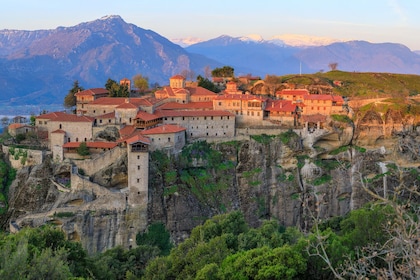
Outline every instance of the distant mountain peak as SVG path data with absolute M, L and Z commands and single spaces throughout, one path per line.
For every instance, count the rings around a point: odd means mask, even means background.
M 122 19 L 119 15 L 107 15 L 102 17 L 101 16 L 100 20 L 104 20 L 115 19 L 119 19 L 123 20 Z
M 264 40 L 261 35 L 255 34 L 251 34 L 241 37 L 238 38 L 238 39 L 245 42 L 264 42 Z
M 185 47 L 205 41 L 203 39 L 195 37 L 187 37 L 185 38 L 176 38 L 169 40 L 172 42 L 181 46 L 181 47 Z
M 273 43 L 277 43 L 282 42 L 286 45 L 298 47 L 303 47 L 324 46 L 338 42 L 343 42 L 343 40 L 336 39 L 328 37 L 312 36 L 308 35 L 296 34 L 281 34 L 283 35 L 278 35 L 274 36 L 269 40 L 273 42 Z

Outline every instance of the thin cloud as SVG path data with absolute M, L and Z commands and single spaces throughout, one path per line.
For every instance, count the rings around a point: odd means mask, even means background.
M 402 24 L 404 24 L 404 25 L 408 23 L 408 17 L 405 11 L 398 0 L 388 0 L 388 4 L 392 10 L 397 16 Z

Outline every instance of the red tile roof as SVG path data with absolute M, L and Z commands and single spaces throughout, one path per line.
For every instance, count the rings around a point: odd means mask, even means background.
M 101 88 L 91 88 L 93 89 L 89 89 L 75 93 L 75 96 L 93 96 L 101 94 L 109 94 L 109 91 L 107 89 Z
M 65 134 L 66 132 L 64 130 L 58 129 L 51 132 L 52 133 L 56 133 Z
M 249 94 L 223 94 L 225 95 L 218 96 L 214 99 L 217 100 L 238 100 L 255 101 L 259 101 L 263 102 L 267 100 L 267 99 L 268 98 L 255 95 Z
M 144 121 L 148 121 L 153 120 L 160 118 L 160 117 L 154 114 L 151 114 L 143 111 L 139 111 L 136 116 L 135 119 L 140 119 Z
M 11 124 L 7 127 L 10 129 L 15 129 L 25 126 L 24 124 L 18 123 L 15 123 Z
M 124 126 L 121 130 L 120 128 L 119 133 L 121 138 L 125 138 L 133 134 L 136 130 L 135 126 L 133 125 L 128 125 Z
M 183 79 L 184 81 L 185 77 L 184 76 L 177 74 L 179 75 L 175 75 L 170 78 L 171 79 Z
M 36 119 L 47 119 L 49 120 L 57 117 L 61 115 L 66 115 L 66 113 L 62 112 L 50 112 L 52 113 L 48 113 L 37 116 Z
M 115 118 L 115 111 L 113 112 L 108 113 L 101 115 L 97 116 L 94 118 L 100 119 Z
M 292 104 L 292 101 L 286 100 L 269 100 L 265 109 L 265 111 L 276 112 L 294 112 L 296 109 L 296 104 Z
M 187 103 L 169 102 L 164 104 L 158 107 L 157 109 L 162 110 L 190 110 L 194 109 L 195 110 L 199 109 L 206 110 L 212 110 L 213 108 L 213 102 L 211 101 L 207 101 L 205 102 L 193 102 Z
M 309 95 L 309 91 L 306 89 L 284 89 L 275 93 L 278 95 L 278 94 L 285 95 Z
M 172 89 L 171 87 L 167 86 L 166 86 L 161 89 L 162 90 L 157 90 L 155 93 L 155 94 L 159 95 L 157 94 L 162 94 L 166 95 L 170 97 L 174 97 L 175 95 L 175 94 Z
M 191 95 L 198 96 L 212 96 L 216 97 L 217 95 L 217 94 L 205 88 L 201 87 L 188 87 L 186 88 L 190 91 Z
M 138 142 L 140 142 L 146 144 L 150 144 L 150 139 L 144 136 L 143 136 L 139 133 L 127 139 L 125 139 L 125 142 L 129 143 L 127 144 L 132 144 Z
M 54 118 L 49 121 L 56 122 L 93 122 L 95 118 L 91 117 L 83 116 L 79 116 L 72 114 L 61 114 Z
M 86 146 L 89 148 L 109 148 L 111 149 L 117 146 L 118 144 L 115 142 L 86 142 Z M 68 142 L 63 145 L 63 148 L 78 148 L 82 142 Z
M 126 102 L 126 103 L 121 104 L 116 107 L 118 109 L 139 109 L 137 108 L 139 107 L 134 104 L 130 102 Z
M 302 115 L 303 121 L 308 122 L 325 122 L 326 120 L 326 116 L 321 114 L 315 114 L 311 115 Z
M 141 134 L 145 135 L 160 134 L 165 134 L 181 132 L 186 130 L 187 129 L 183 127 L 178 125 L 165 124 L 167 125 L 163 125 L 142 131 Z
M 133 104 L 139 106 L 143 104 L 147 104 L 147 101 L 143 100 L 146 98 L 136 98 L 116 97 L 101 97 L 89 103 L 89 105 L 110 105 L 117 106 L 125 103 L 128 101 Z
M 205 117 L 218 116 L 235 116 L 235 115 L 227 111 L 215 110 L 199 110 L 201 111 L 191 110 L 187 111 L 187 110 L 183 111 L 173 110 L 158 110 L 154 113 L 157 115 L 163 117 L 202 117 L 207 116 Z

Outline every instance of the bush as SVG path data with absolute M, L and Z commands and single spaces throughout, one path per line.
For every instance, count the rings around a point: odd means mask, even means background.
M 78 148 L 77 149 L 77 153 L 81 156 L 86 156 L 90 154 L 89 148 L 87 146 L 86 142 L 81 142 Z

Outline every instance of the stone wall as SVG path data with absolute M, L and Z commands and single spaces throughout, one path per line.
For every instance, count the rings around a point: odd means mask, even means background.
M 26 159 L 23 165 L 22 162 L 22 155 L 21 157 L 20 155 L 18 159 L 15 159 L 15 156 L 10 154 L 9 151 L 10 147 L 8 146 L 2 145 L 2 151 L 7 155 L 8 155 L 10 163 L 13 168 L 18 169 L 22 168 L 24 166 L 30 166 L 37 165 L 42 163 L 46 154 L 45 155 L 45 151 L 27 149 L 19 148 L 15 148 L 15 154 L 19 152 L 19 150 L 22 152 L 26 152 Z
M 166 124 L 177 124 L 186 128 L 187 139 L 191 138 L 204 137 L 230 137 L 234 136 L 235 130 L 235 117 L 231 116 L 215 116 L 213 117 L 209 116 L 205 117 L 201 116 L 202 117 L 170 117 L 164 118 L 163 123 Z
M 79 168 L 84 170 L 85 174 L 90 175 L 91 175 L 106 167 L 114 162 L 120 157 L 124 154 L 126 153 L 126 148 L 123 148 L 118 146 L 113 149 L 97 155 L 93 158 L 92 159 L 78 160 L 74 160 L 73 163 Z

